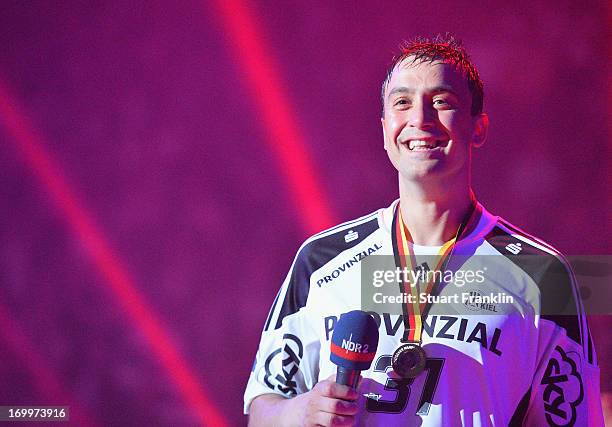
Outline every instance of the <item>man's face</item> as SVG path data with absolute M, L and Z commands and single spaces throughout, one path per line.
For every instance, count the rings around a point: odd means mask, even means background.
M 384 116 L 382 122 L 384 137 L 384 146 L 391 161 L 403 179 L 416 182 L 422 182 L 433 179 L 444 179 L 448 184 L 469 182 L 471 145 L 480 146 L 484 141 L 489 120 L 485 114 L 471 116 L 472 97 L 465 78 L 450 65 L 438 62 L 411 63 L 411 58 L 404 62 L 399 64 L 394 71 L 385 92 Z

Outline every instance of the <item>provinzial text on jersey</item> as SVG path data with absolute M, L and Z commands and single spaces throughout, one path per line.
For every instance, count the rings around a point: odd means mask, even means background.
M 501 357 L 500 341 L 502 333 L 502 329 L 496 328 L 491 332 L 486 323 L 470 321 L 466 318 L 462 318 L 451 316 L 428 316 L 423 322 L 423 335 L 432 338 L 457 340 L 468 343 L 477 342 L 484 348 Z M 380 313 L 368 312 L 373 316 L 379 327 L 384 323 L 384 330 L 388 336 L 394 336 L 399 332 L 400 328 L 404 323 L 403 319 L 403 315 L 392 315 L 388 313 Z M 335 316 L 328 316 L 323 319 L 326 339 L 329 341 L 332 332 L 339 317 Z M 391 319 L 395 317 L 395 322 Z
M 360 262 L 365 258 L 383 247 L 376 243 L 367 249 L 356 254 L 337 268 L 333 270 L 331 274 L 325 276 L 317 281 L 317 284 L 320 288 L 324 283 L 328 283 L 339 277 L 341 274 L 349 269 L 354 265 Z

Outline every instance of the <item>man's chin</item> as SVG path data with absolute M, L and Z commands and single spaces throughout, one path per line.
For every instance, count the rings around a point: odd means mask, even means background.
M 441 176 L 441 172 L 437 166 L 432 164 L 433 165 L 420 165 L 417 167 L 411 166 L 406 168 L 400 167 L 400 177 L 405 180 L 410 181 L 414 181 L 415 183 L 422 182 L 426 182 L 437 177 Z

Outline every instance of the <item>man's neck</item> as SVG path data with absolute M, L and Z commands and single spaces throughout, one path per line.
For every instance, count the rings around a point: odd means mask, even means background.
M 409 230 L 413 243 L 426 246 L 439 246 L 452 239 L 456 235 L 461 223 L 465 218 L 475 200 L 469 184 L 450 188 L 442 185 L 438 186 L 432 184 L 425 186 L 419 183 L 407 182 L 400 179 L 400 207 L 404 223 Z

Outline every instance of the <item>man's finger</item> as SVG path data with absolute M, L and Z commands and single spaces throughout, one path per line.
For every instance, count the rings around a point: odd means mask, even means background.
M 332 427 L 336 427 L 353 426 L 355 422 L 355 416 L 347 416 L 339 415 L 323 412 L 318 412 L 315 416 L 313 420 L 318 426 Z
M 354 390 L 347 386 L 338 384 L 332 381 L 326 380 L 319 383 L 315 386 L 318 388 L 321 395 L 334 398 L 348 400 L 356 400 L 358 397 L 358 393 Z
M 322 396 L 318 406 L 319 406 L 320 410 L 324 412 L 340 415 L 355 415 L 358 411 L 358 407 L 356 403 L 350 401 Z

